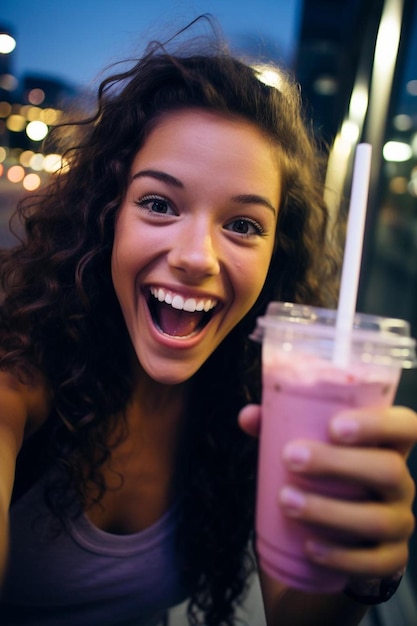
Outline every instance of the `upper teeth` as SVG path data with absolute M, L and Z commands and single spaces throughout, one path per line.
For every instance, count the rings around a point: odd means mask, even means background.
M 188 298 L 186 299 L 177 294 L 174 295 L 162 288 L 151 287 L 150 293 L 161 302 L 164 302 L 179 310 L 184 310 L 188 312 L 203 311 L 208 312 L 217 305 L 217 301 L 212 299 L 200 299 Z

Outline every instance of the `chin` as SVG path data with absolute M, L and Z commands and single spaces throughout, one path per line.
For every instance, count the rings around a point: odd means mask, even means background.
M 168 364 L 165 362 L 157 365 L 141 362 L 141 368 L 151 380 L 160 385 L 172 386 L 184 384 L 191 379 L 201 366 L 201 362 L 197 365 L 186 367 L 180 360 L 176 363 Z

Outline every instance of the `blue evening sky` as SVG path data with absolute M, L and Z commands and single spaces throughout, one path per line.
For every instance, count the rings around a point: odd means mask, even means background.
M 68 81 L 74 85 L 85 86 L 96 80 L 99 74 L 108 64 L 139 54 L 149 38 L 163 39 L 165 35 L 170 35 L 202 13 L 210 13 L 216 18 L 228 40 L 234 45 L 240 45 L 243 39 L 272 45 L 277 54 L 274 58 L 289 66 L 293 60 L 294 42 L 298 35 L 301 0 L 76 0 L 0 0 L 0 25 L 8 26 L 13 31 L 18 43 L 12 58 L 13 73 L 19 77 L 25 73 L 39 73 Z

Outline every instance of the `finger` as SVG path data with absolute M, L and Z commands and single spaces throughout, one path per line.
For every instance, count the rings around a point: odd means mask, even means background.
M 382 409 L 364 409 L 352 411 L 344 411 L 333 418 L 330 423 L 330 436 L 334 442 L 348 444 L 387 445 L 398 450 L 406 456 L 417 441 L 417 413 L 405 407 L 391 407 Z
M 244 407 L 239 413 L 238 422 L 243 431 L 252 436 L 258 437 L 260 432 L 261 412 L 261 406 L 253 404 L 249 404 Z
M 291 486 L 285 486 L 279 494 L 279 502 L 285 514 L 326 531 L 336 532 L 356 541 L 377 543 L 399 541 L 408 541 L 414 530 L 414 517 L 410 508 L 404 505 L 393 506 L 378 502 L 349 501 L 333 499 L 322 496 L 304 492 Z
M 318 442 L 299 440 L 295 440 L 286 445 L 283 452 L 283 459 L 287 469 L 301 475 L 340 479 L 349 483 L 359 485 L 365 490 L 375 492 L 381 498 L 387 501 L 404 500 L 411 503 L 415 492 L 415 485 L 409 473 L 405 460 L 398 451 L 381 448 L 369 448 L 336 446 Z M 312 482 L 312 490 L 314 490 L 314 482 Z
M 371 547 L 362 548 L 341 546 L 328 543 L 321 543 L 310 540 L 306 542 L 305 551 L 308 557 L 313 561 L 320 564 L 337 569 L 341 571 L 359 576 L 382 578 L 393 575 L 406 566 L 408 559 L 408 548 L 407 543 L 401 542 L 400 543 L 394 542 Z

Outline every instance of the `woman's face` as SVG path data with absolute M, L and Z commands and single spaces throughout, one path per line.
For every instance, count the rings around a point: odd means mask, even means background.
M 272 255 L 281 189 L 281 180 L 277 150 L 254 125 L 240 118 L 229 118 L 202 110 L 183 110 L 167 115 L 154 127 L 133 161 L 127 193 L 117 215 L 112 260 L 112 279 L 130 337 L 139 362 L 151 378 L 162 383 L 175 384 L 183 382 L 193 375 L 233 328 L 253 306 L 263 286 Z

